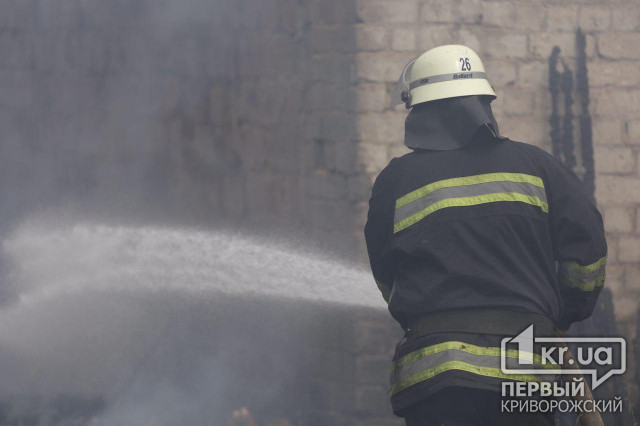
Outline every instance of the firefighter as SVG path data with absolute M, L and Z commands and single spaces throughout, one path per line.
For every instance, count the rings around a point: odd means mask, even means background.
M 535 375 L 507 375 L 500 370 L 500 341 L 504 336 L 513 337 L 532 324 L 538 336 L 561 332 L 591 315 L 604 282 L 607 248 L 601 216 L 576 177 L 561 161 L 539 148 L 501 136 L 490 106 L 496 96 L 477 53 L 463 45 L 446 45 L 429 50 L 405 66 L 391 103 L 405 103 L 410 110 L 405 123 L 405 145 L 413 151 L 401 157 L 392 159 L 375 180 L 371 196 L 365 234 L 372 272 L 391 314 L 407 332 L 396 348 L 391 371 L 391 401 L 394 413 L 405 418 L 407 426 L 439 425 L 553 425 L 553 413 L 500 413 L 501 385 L 504 381 L 539 381 Z M 536 360 L 534 367 L 543 369 Z

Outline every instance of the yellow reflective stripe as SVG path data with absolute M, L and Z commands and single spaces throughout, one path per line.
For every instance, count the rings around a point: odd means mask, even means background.
M 596 287 L 600 287 L 604 286 L 606 277 L 603 273 L 603 276 L 599 278 L 592 281 L 586 282 L 576 279 L 567 278 L 565 277 L 561 278 L 562 284 L 569 287 L 576 288 L 583 291 L 593 291 Z
M 419 349 L 404 356 L 398 360 L 397 367 L 394 368 L 394 363 L 391 364 L 391 372 L 396 368 L 401 368 L 406 365 L 427 356 L 442 352 L 448 350 L 458 350 L 476 355 L 501 357 L 501 352 L 499 347 L 482 347 L 459 341 L 449 341 Z M 540 366 L 547 369 L 554 369 L 559 366 L 554 363 L 543 363 L 541 355 L 528 352 L 515 350 L 511 349 L 507 349 L 505 356 L 509 358 L 517 359 L 521 356 L 525 359 L 531 360 Z
M 502 372 L 500 368 L 486 367 L 477 366 L 461 361 L 449 361 L 430 369 L 424 370 L 398 382 L 392 386 L 391 395 L 401 391 L 415 384 L 429 379 L 441 373 L 452 370 L 459 370 L 483 376 L 497 378 L 527 382 L 538 382 L 541 380 L 533 375 L 527 374 L 506 374 Z
M 583 291 L 592 291 L 597 287 L 601 287 L 605 285 L 606 272 L 605 268 L 607 260 L 607 256 L 606 256 L 591 264 L 583 266 L 573 261 L 564 261 L 560 263 L 559 277 L 562 284 L 569 287 L 576 288 Z
M 469 197 L 451 198 L 445 199 L 432 204 L 426 208 L 394 224 L 394 233 L 398 232 L 412 225 L 421 220 L 428 215 L 438 210 L 449 207 L 470 206 L 494 202 L 508 201 L 521 202 L 540 207 L 546 213 L 548 213 L 548 204 L 535 196 L 521 194 L 511 192 L 509 193 L 495 193 Z
M 439 189 L 458 186 L 472 185 L 476 184 L 501 181 L 520 182 L 529 183 L 544 189 L 544 185 L 542 179 L 536 176 L 518 173 L 489 173 L 478 175 L 465 177 L 461 177 L 443 180 L 431 183 L 409 193 L 400 198 L 396 202 L 396 209 L 401 207 L 426 195 Z
M 591 273 L 596 271 L 606 265 L 608 255 L 605 255 L 604 257 L 589 265 L 583 266 L 580 265 L 576 262 L 571 261 L 563 262 L 567 267 L 577 272 L 584 274 Z
M 388 286 L 378 280 L 374 277 L 374 279 L 378 288 L 382 294 L 383 297 L 386 302 L 389 303 L 391 299 L 390 294 L 391 296 L 391 292 Z

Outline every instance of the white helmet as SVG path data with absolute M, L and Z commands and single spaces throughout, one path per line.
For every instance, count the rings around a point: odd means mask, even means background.
M 471 49 L 462 45 L 445 45 L 431 49 L 408 63 L 405 67 L 392 95 L 392 106 L 404 103 L 408 109 L 417 104 L 447 98 L 475 95 L 487 95 L 496 98 L 496 94 L 487 79 L 484 67 L 478 55 Z

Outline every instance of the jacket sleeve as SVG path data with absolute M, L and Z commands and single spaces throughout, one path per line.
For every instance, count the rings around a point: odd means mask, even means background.
M 367 221 L 365 227 L 365 238 L 372 272 L 376 283 L 385 301 L 390 302 L 395 273 L 395 266 L 389 254 L 389 248 L 393 234 L 393 224 L 395 208 L 395 202 L 393 190 L 393 180 L 391 174 L 390 164 L 379 174 L 374 183 L 370 200 Z
M 558 280 L 563 301 L 561 317 L 556 325 L 563 330 L 567 330 L 572 323 L 586 319 L 592 314 L 598 297 L 604 285 L 607 256 L 607 247 L 602 218 L 595 205 L 586 193 L 582 184 L 571 170 L 553 157 L 554 164 L 550 191 L 551 195 L 549 210 L 551 222 L 551 229 L 555 260 L 558 264 Z

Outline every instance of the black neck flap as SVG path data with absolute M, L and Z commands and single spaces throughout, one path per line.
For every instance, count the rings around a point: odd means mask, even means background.
M 492 112 L 490 104 L 492 98 L 487 96 L 466 96 L 427 102 L 414 106 L 405 121 L 405 145 L 412 149 L 443 150 L 452 150 L 462 148 L 472 141 L 478 132 L 483 132 L 492 138 L 498 140 L 504 139 L 499 134 L 498 126 Z

